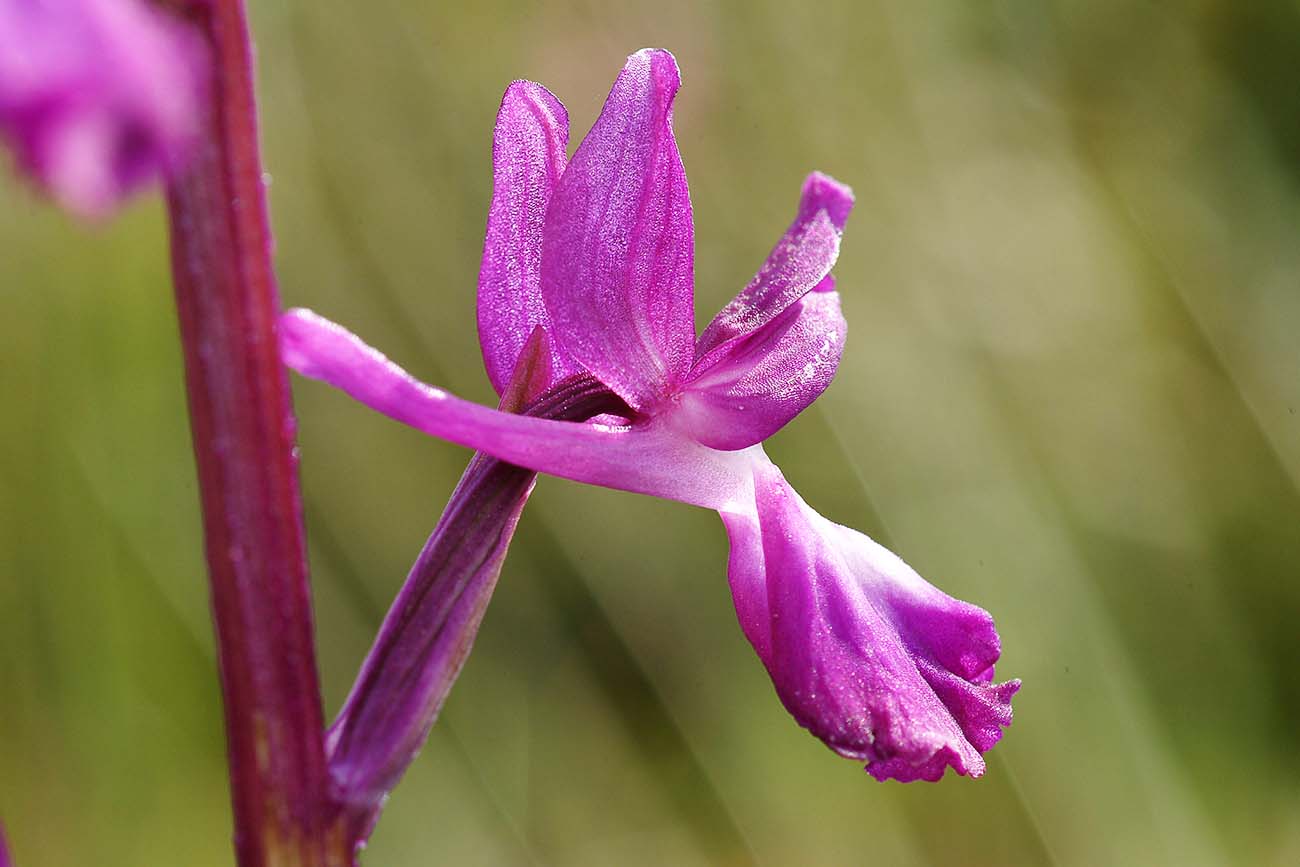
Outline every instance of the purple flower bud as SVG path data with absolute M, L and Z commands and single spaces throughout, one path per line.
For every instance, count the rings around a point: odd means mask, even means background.
M 14 150 L 18 165 L 62 205 L 83 216 L 104 216 L 134 191 L 180 166 L 198 137 L 207 55 L 199 33 L 140 0 L 0 0 L 0 134 Z

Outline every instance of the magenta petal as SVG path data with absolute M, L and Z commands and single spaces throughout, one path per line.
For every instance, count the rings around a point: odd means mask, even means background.
M 418 430 L 522 467 L 596 485 L 663 497 L 715 509 L 735 508 L 752 498 L 748 453 L 714 451 L 677 432 L 669 423 L 654 420 L 628 428 L 526 417 L 480 406 L 419 381 L 342 327 L 306 310 L 294 309 L 280 316 L 278 327 L 284 363 L 304 376 L 328 382 L 366 405 Z
M 746 287 L 722 309 L 701 335 L 696 348 L 696 358 L 701 359 L 724 343 L 746 336 L 770 322 L 806 293 L 813 291 L 830 272 L 838 256 L 842 231 L 853 204 L 852 190 L 822 173 L 814 173 L 805 180 L 796 217 L 756 275 Z
M 675 59 L 667 51 L 646 49 L 629 57 L 595 123 L 560 180 L 547 212 L 540 281 L 557 342 L 588 370 L 639 411 L 648 407 L 685 373 L 693 358 L 693 222 L 685 173 L 672 131 L 672 103 L 681 81 Z
M 927 583 L 896 556 L 859 533 L 827 521 L 806 505 L 773 465 L 762 459 L 755 461 L 755 514 L 724 514 L 732 545 L 730 580 L 741 626 L 766 666 L 781 700 L 796 720 L 841 755 L 863 761 L 876 779 L 938 780 L 949 765 L 959 773 L 978 777 L 986 770 L 982 753 L 993 746 L 1013 717 L 1010 700 L 1020 681 L 992 684 L 992 672 L 1001 648 L 990 616 L 981 609 L 947 596 Z
M 179 166 L 197 140 L 207 54 L 197 32 L 141 0 L 0 0 L 0 133 L 15 150 L 20 166 L 67 208 L 89 217 L 105 214 L 136 188 Z
M 832 381 L 844 348 L 846 326 L 831 276 L 824 279 L 826 290 L 808 293 L 777 317 L 744 339 L 729 343 L 709 357 L 713 366 L 701 371 L 695 370 L 680 399 L 680 424 L 702 443 L 716 449 L 740 449 L 759 443 L 777 431 L 814 401 Z
M 506 91 L 497 117 L 493 149 L 494 186 L 479 277 L 477 314 L 479 337 L 487 374 L 499 395 L 505 387 L 523 347 L 536 325 L 550 326 L 540 290 L 540 271 L 543 227 L 552 192 L 565 167 L 569 120 L 564 106 L 545 88 L 533 82 L 516 81 Z M 576 365 L 559 351 L 552 351 L 553 382 L 577 371 Z

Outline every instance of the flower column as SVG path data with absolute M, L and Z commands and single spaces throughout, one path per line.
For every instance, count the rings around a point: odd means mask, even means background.
M 227 729 L 237 856 L 241 866 L 350 864 L 350 852 L 329 795 L 312 630 L 311 607 L 293 438 L 295 430 L 287 381 L 277 347 L 274 326 L 279 304 L 271 261 L 271 242 L 258 147 L 249 37 L 242 0 L 194 0 L 183 10 L 206 37 L 212 60 L 211 90 L 199 148 L 186 170 L 169 181 L 167 192 L 174 274 L 202 508 Z

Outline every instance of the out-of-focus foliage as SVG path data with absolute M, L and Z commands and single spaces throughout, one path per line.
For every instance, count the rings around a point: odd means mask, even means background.
M 516 76 L 544 81 L 569 105 L 577 143 L 626 53 L 649 44 L 672 48 L 686 75 L 675 121 L 694 193 L 700 319 L 708 318 L 748 277 L 791 216 L 802 175 L 818 167 L 853 185 L 859 197 L 837 273 L 851 334 L 837 383 L 769 449 L 813 506 L 892 545 L 937 586 L 993 611 L 1005 642 L 1000 676 L 1024 678 L 1013 724 L 981 781 L 880 785 L 793 726 L 736 626 L 725 581 L 725 539 L 715 517 L 699 510 L 543 479 L 525 517 L 476 650 L 426 751 L 394 796 L 367 855 L 370 865 L 1294 864 L 1300 861 L 1300 296 L 1300 113 L 1295 102 L 1300 10 L 1293 2 L 1005 2 L 724 3 L 253 2 L 283 296 L 346 323 L 428 380 L 488 400 L 473 328 L 474 285 L 490 183 L 490 131 L 502 89 Z M 222 739 L 181 378 L 158 203 L 87 234 L 7 178 L 0 218 L 0 806 L 20 865 L 230 864 Z M 296 383 L 327 714 L 337 708 L 382 613 L 469 456 L 391 423 L 323 387 Z

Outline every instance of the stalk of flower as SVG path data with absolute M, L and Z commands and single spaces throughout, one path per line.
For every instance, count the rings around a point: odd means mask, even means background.
M 0 824 L 0 867 L 12 867 L 12 863 L 6 843 L 3 824 Z
M 20 167 L 63 206 L 83 216 L 103 217 L 134 191 L 180 169 L 198 141 L 207 61 L 205 46 L 199 35 L 174 17 L 140 0 L 0 0 L 0 136 L 12 146 Z
M 296 426 L 275 333 L 279 302 L 271 256 L 272 245 L 258 142 L 250 41 L 242 0 L 215 0 L 186 7 L 211 54 L 210 100 L 200 127 L 200 144 L 184 171 L 173 176 L 166 187 L 173 269 L 201 503 L 228 742 L 237 857 L 241 865 L 346 865 L 353 859 L 327 772 L 294 438 Z
M 295 426 L 274 330 L 279 309 L 257 138 L 249 37 L 241 0 L 42 0 L 0 0 L 0 133 L 16 151 L 19 166 L 64 206 L 84 216 L 103 216 L 136 189 L 158 178 L 166 180 L 174 276 L 226 716 L 237 856 L 241 865 L 343 865 L 352 860 L 327 775 L 293 437 Z
M 567 115 L 558 100 L 538 84 L 518 82 L 507 91 L 498 120 L 494 151 L 495 187 L 480 278 L 478 318 L 485 365 L 498 391 L 535 328 L 547 331 L 556 376 L 585 371 L 623 400 L 628 410 L 578 422 L 511 414 L 470 403 L 415 379 L 345 329 L 303 309 L 288 312 L 279 324 L 287 364 L 410 426 L 531 470 L 718 510 L 732 543 L 728 574 L 741 627 L 766 667 L 781 700 L 796 720 L 838 753 L 862 762 L 876 779 L 938 780 L 948 767 L 975 777 L 985 772 L 984 756 L 1011 722 L 1011 699 L 1020 682 L 993 683 L 1000 642 L 988 613 L 941 593 L 882 546 L 817 514 L 792 490 L 760 444 L 817 398 L 830 383 L 842 353 L 846 328 L 831 272 L 852 201 L 848 188 L 821 174 L 809 176 L 795 219 L 754 278 L 696 339 L 693 326 L 693 225 L 685 174 L 672 132 L 672 104 L 680 82 L 676 61 L 667 51 L 646 50 L 630 56 L 593 128 L 566 166 Z

